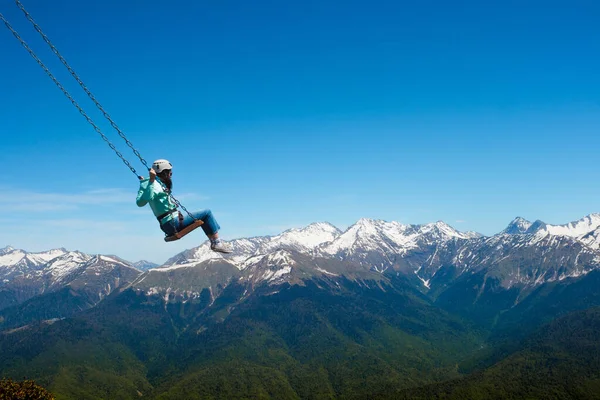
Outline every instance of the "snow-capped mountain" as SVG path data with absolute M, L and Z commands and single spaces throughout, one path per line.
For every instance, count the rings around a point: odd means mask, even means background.
M 530 227 L 531 227 L 532 223 L 528 221 L 521 217 L 517 217 L 500 233 L 509 234 L 523 234 L 527 232 Z
M 596 239 L 599 235 L 600 215 L 593 214 L 573 223 L 554 226 L 538 221 L 532 223 L 518 216 L 498 235 L 487 237 L 471 232 L 460 232 L 441 221 L 422 225 L 412 225 L 362 218 L 343 232 L 328 223 L 312 224 L 302 229 L 292 229 L 275 236 L 234 240 L 230 242 L 234 250 L 233 254 L 225 255 L 211 251 L 208 242 L 198 247 L 179 254 L 152 271 L 169 271 L 171 277 L 177 275 L 178 268 L 185 268 L 187 276 L 190 270 L 203 265 L 218 265 L 238 269 L 237 278 L 254 286 L 262 283 L 273 284 L 283 282 L 296 283 L 300 280 L 321 276 L 348 276 L 351 270 L 359 280 L 373 272 L 388 276 L 403 274 L 415 277 L 423 288 L 440 290 L 463 276 L 483 273 L 498 280 L 501 287 L 508 289 L 514 286 L 531 287 L 545 283 L 584 275 L 600 266 L 600 255 Z M 221 279 L 211 282 L 223 285 L 231 280 L 227 277 L 217 274 Z M 151 289 L 158 292 L 167 288 L 166 284 L 158 284 Z M 324 262 L 330 265 L 329 269 L 320 267 Z M 173 287 L 172 278 L 168 287 Z
M 145 260 L 141 260 L 130 264 L 135 268 L 144 271 L 159 266 L 158 264 Z
M 229 242 L 233 249 L 233 254 L 225 255 L 211 251 L 209 242 L 205 242 L 200 246 L 183 252 L 171 258 L 162 267 L 187 266 L 200 263 L 212 259 L 225 259 L 234 264 L 240 269 L 244 269 L 245 262 L 250 257 L 268 253 L 283 249 L 304 253 L 313 253 L 320 245 L 331 242 L 342 233 L 339 229 L 328 223 L 313 223 L 304 228 L 287 230 L 276 236 L 269 236 L 239 239 Z
M 123 286 L 127 286 L 132 282 L 140 275 L 140 271 L 136 269 L 129 263 L 115 256 L 97 255 L 91 257 L 87 262 L 83 264 L 75 274 L 71 274 L 67 279 L 63 281 L 63 286 L 68 286 L 80 292 L 84 292 L 91 300 L 97 302 L 109 294 L 114 290 Z
M 211 251 L 208 242 L 178 254 L 161 266 L 142 272 L 129 263 L 114 256 L 94 256 L 58 249 L 40 253 L 30 253 L 7 246 L 0 251 L 0 308 L 20 303 L 34 296 L 59 290 L 68 287 L 83 291 L 93 304 L 118 287 L 130 287 L 137 291 L 164 296 L 165 300 L 184 301 L 205 298 L 215 300 L 232 282 L 245 288 L 247 292 L 262 285 L 301 284 L 307 280 L 344 278 L 359 282 L 388 280 L 403 276 L 421 290 L 430 292 L 435 296 L 460 286 L 480 288 L 474 302 L 487 290 L 499 291 L 517 289 L 518 294 L 544 284 L 580 277 L 600 267 L 600 214 L 592 214 L 577 221 L 563 225 L 550 225 L 538 220 L 532 223 L 518 216 L 502 232 L 488 238 L 474 232 L 460 232 L 441 221 L 422 225 L 412 225 L 362 218 L 343 232 L 329 223 L 315 223 L 299 229 L 290 229 L 278 235 L 238 239 L 230 242 L 234 250 L 232 254 L 222 254 Z
M 255 287 L 264 283 L 270 285 L 285 282 L 293 284 L 315 277 L 343 277 L 360 280 L 364 279 L 377 280 L 382 278 L 380 273 L 397 263 L 403 256 L 410 255 L 414 259 L 418 259 L 434 245 L 452 239 L 468 240 L 482 235 L 471 233 L 460 233 L 443 222 L 421 225 L 403 225 L 399 223 L 367 219 L 362 219 L 342 233 L 339 229 L 328 223 L 315 223 L 301 229 L 290 229 L 279 235 L 234 240 L 230 242 L 234 252 L 228 255 L 212 252 L 208 242 L 174 256 L 160 267 L 152 269 L 141 276 L 132 286 L 153 293 L 171 293 L 182 298 L 198 298 L 203 289 L 208 289 L 213 297 L 231 281 L 232 273 L 221 272 L 237 270 L 233 274 L 239 282 Z M 195 274 L 202 275 L 206 278 L 196 278 Z
M 86 264 L 92 257 L 83 253 L 75 251 L 76 252 L 67 252 L 59 256 L 49 260 L 39 271 L 40 275 L 45 281 L 49 288 L 60 287 L 68 283 L 72 276 Z
M 509 289 L 515 286 L 529 287 L 568 278 L 576 278 L 600 267 L 600 253 L 572 237 L 553 235 L 538 236 L 534 234 L 500 234 L 492 237 L 460 242 L 452 241 L 441 244 L 416 273 L 428 285 L 445 284 L 448 279 L 455 280 L 462 276 L 482 273 L 497 280 L 500 286 Z
M 437 304 L 450 312 L 457 312 L 486 324 L 493 325 L 499 316 L 521 304 L 538 304 L 542 307 L 549 300 L 544 297 L 551 288 L 578 285 L 589 286 L 581 282 L 593 282 L 598 275 L 590 273 L 600 271 L 600 252 L 594 244 L 594 238 L 589 239 L 598 229 L 593 222 L 595 218 L 591 216 L 572 223 L 558 226 L 547 224 L 542 221 L 536 221 L 527 228 L 528 221 L 516 221 L 521 225 L 518 230 L 513 223 L 501 233 L 488 238 L 482 238 L 465 242 L 451 241 L 442 244 L 416 274 L 430 287 Z
M 92 256 L 76 251 L 68 251 L 64 249 L 54 249 L 44 252 L 30 253 L 23 250 L 5 247 L 0 256 L 0 310 L 23 303 L 32 297 L 54 292 L 68 286 L 73 289 L 84 289 L 85 293 L 98 301 L 123 283 L 128 284 L 134 280 L 141 272 L 128 263 L 113 256 Z
M 600 214 L 591 214 L 585 217 L 584 217 L 577 221 L 562 225 L 554 225 L 546 224 L 538 229 L 538 231 L 544 229 L 548 234 L 562 236 L 567 236 L 575 238 L 580 238 L 590 232 L 594 231 L 600 227 Z
M 561 225 L 555 225 L 547 224 L 541 221 L 536 221 L 527 231 L 527 233 L 533 233 L 541 237 L 542 236 L 550 235 L 570 237 L 582 242 L 588 246 L 598 250 L 600 247 L 600 214 L 591 214 L 576 221 Z
M 239 239 L 230 242 L 234 251 L 231 255 L 223 255 L 211 251 L 208 242 L 179 254 L 168 260 L 162 267 L 187 266 L 211 259 L 225 259 L 237 266 L 240 270 L 244 269 L 249 258 L 267 254 L 280 250 L 288 250 L 320 257 L 335 257 L 341 259 L 352 258 L 356 261 L 364 261 L 367 254 L 376 254 L 385 256 L 388 264 L 392 262 L 388 256 L 393 255 L 404 254 L 411 250 L 429 246 L 437 242 L 453 238 L 470 239 L 481 235 L 472 232 L 462 233 L 442 222 L 420 225 L 403 225 L 397 222 L 388 222 L 379 220 L 362 219 L 342 233 L 339 229 L 328 223 L 315 223 L 301 229 L 290 229 L 277 236 Z
M 0 254 L 0 281 L 6 281 L 16 274 L 27 272 L 35 271 L 43 266 L 50 261 L 67 253 L 67 251 L 63 249 L 55 249 L 44 252 L 34 253 L 30 253 L 10 247 L 5 247 Z
M 577 220 L 566 224 L 558 225 L 548 224 L 542 221 L 538 220 L 532 223 L 523 218 L 518 217 L 510 223 L 506 229 L 500 232 L 504 234 L 536 234 L 539 236 L 549 235 L 564 236 L 580 239 L 591 234 L 600 228 L 600 214 L 594 213 Z
M 14 248 L 10 246 L 3 247 L 5 248 L 0 249 L 0 256 L 4 255 L 14 250 Z
M 271 240 L 264 244 L 259 251 L 264 252 L 268 252 L 283 249 L 309 253 L 313 251 L 321 245 L 332 241 L 340 236 L 341 232 L 338 228 L 328 223 L 314 223 L 302 229 L 290 229 L 277 236 L 272 237 Z
M 443 222 L 439 222 L 421 225 L 404 225 L 397 222 L 390 222 L 368 219 L 361 219 L 333 241 L 322 246 L 319 250 L 320 254 L 358 263 L 382 272 L 397 263 L 408 255 L 426 253 L 437 243 L 441 243 L 451 239 L 458 239 L 467 240 L 480 235 L 469 233 L 461 233 Z
M 493 324 L 498 315 L 537 295 L 545 296 L 542 287 L 560 284 L 564 287 L 585 279 L 590 272 L 600 270 L 600 252 L 592 237 L 598 230 L 593 215 L 569 224 L 555 226 L 539 221 L 532 223 L 521 218 L 515 219 L 505 230 L 494 236 L 468 240 L 453 239 L 439 244 L 435 249 L 414 273 L 429 290 L 430 295 L 435 298 L 437 304 L 451 312 L 457 312 L 472 318 Z

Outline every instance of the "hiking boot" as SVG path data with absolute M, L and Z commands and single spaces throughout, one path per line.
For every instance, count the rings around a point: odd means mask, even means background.
M 232 249 L 230 245 L 226 243 L 219 240 L 220 241 L 212 242 L 211 245 L 211 250 L 216 252 L 225 253 L 232 253 Z

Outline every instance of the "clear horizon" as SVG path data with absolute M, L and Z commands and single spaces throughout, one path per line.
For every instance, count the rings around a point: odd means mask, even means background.
M 190 210 L 211 208 L 220 224 L 223 239 L 271 235 L 325 220 L 343 230 L 362 217 L 417 225 L 441 220 L 461 231 L 474 231 L 490 236 L 502 230 L 517 216 L 560 226 L 598 211 L 597 150 L 600 146 L 600 52 L 600 4 L 588 1 L 477 2 L 472 0 L 453 4 L 437 1 L 419 4 L 385 1 L 314 1 L 279 4 L 231 2 L 213 4 L 185 1 L 174 7 L 158 1 L 53 2 L 21 1 L 147 162 L 167 157 L 174 165 L 174 195 Z M 166 243 L 150 209 L 135 206 L 138 181 L 2 24 L 0 42 L 6 62 L 0 64 L 0 110 L 4 190 L 0 193 L 1 221 L 0 247 L 8 245 L 32 252 L 60 247 L 92 254 L 114 254 L 132 262 L 143 259 L 160 263 L 181 251 L 200 245 L 206 239 L 200 229 L 175 243 Z M 16 6 L 9 1 L 0 11 L 140 174 L 148 173 L 69 75 Z

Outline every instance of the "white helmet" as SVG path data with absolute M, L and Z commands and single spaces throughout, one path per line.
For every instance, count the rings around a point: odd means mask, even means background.
M 167 160 L 163 159 L 155 160 L 152 166 L 152 169 L 158 174 L 162 173 L 164 170 L 168 170 L 172 169 L 172 167 L 171 163 Z

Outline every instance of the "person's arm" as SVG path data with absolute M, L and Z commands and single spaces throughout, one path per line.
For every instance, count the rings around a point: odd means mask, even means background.
M 150 178 L 147 180 L 143 179 L 140 183 L 140 187 L 137 194 L 136 203 L 138 207 L 142 207 L 146 205 L 150 201 L 154 195 L 154 192 L 152 187 L 156 177 L 156 172 L 152 169 L 150 169 Z

